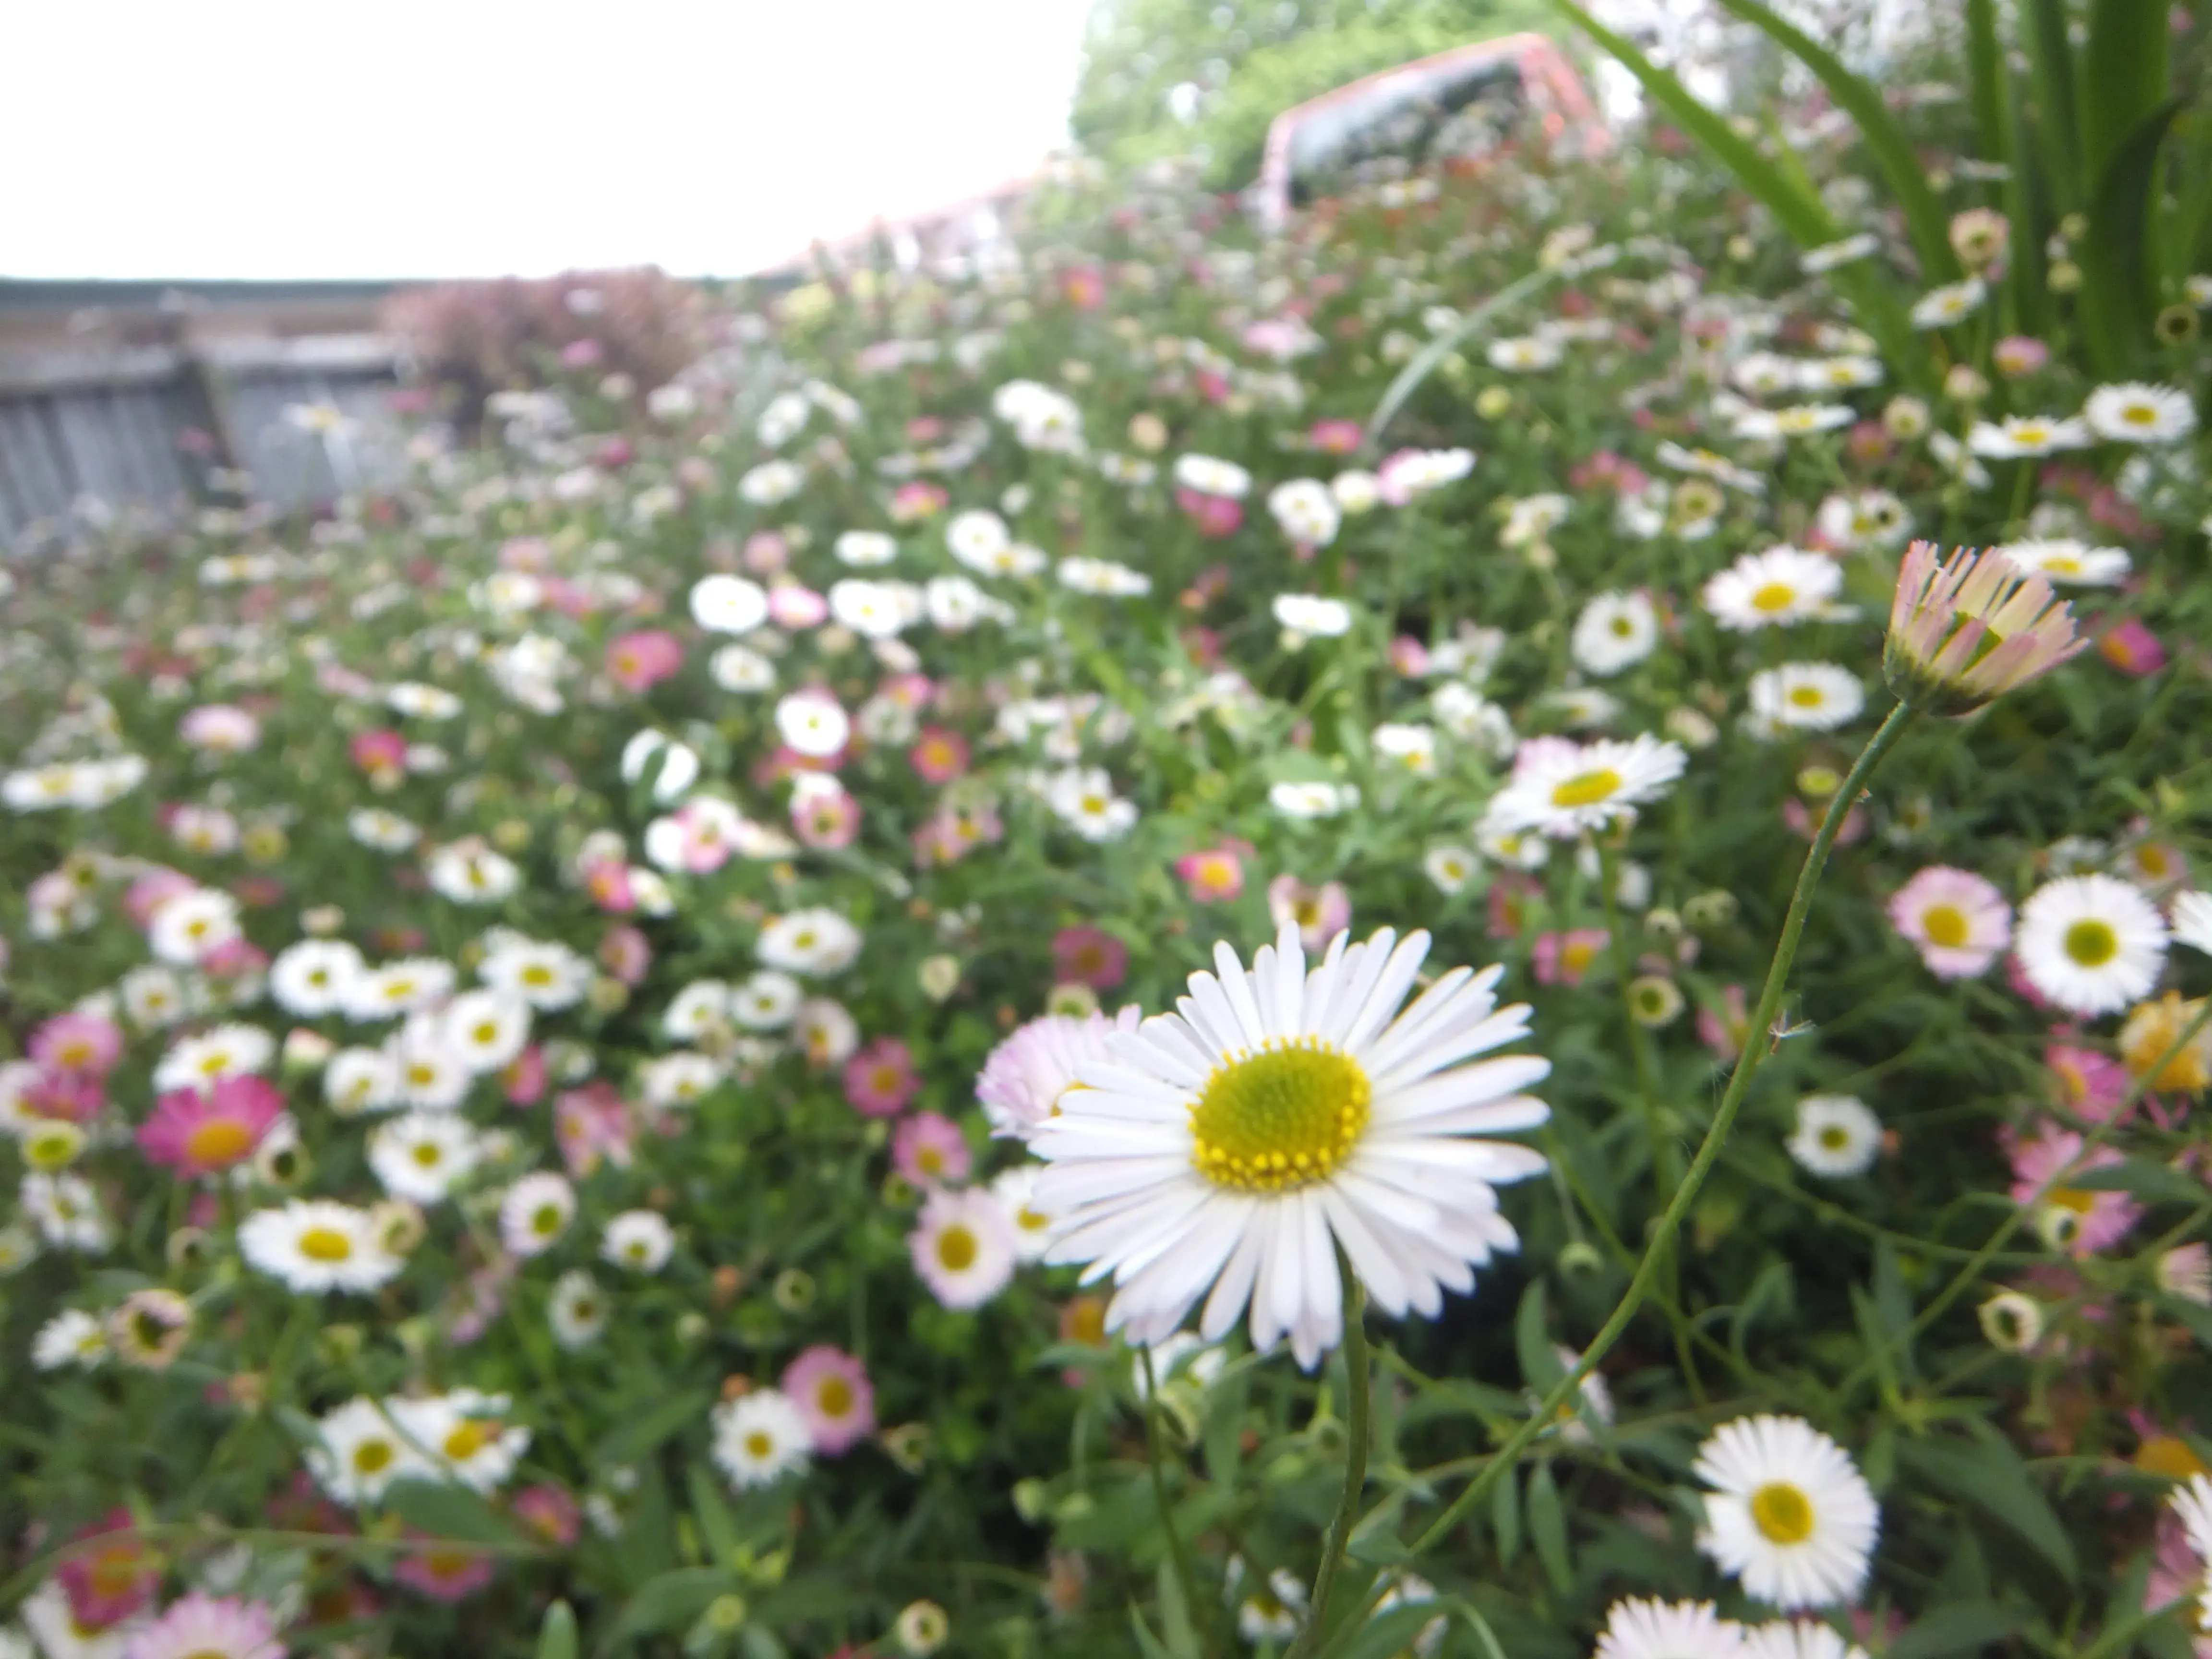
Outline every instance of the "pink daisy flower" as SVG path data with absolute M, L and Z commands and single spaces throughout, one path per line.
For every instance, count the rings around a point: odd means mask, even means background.
M 903 524 L 932 516 L 944 509 L 950 500 L 946 491 L 934 482 L 915 480 L 902 484 L 894 493 L 889 504 L 889 513 L 894 522 Z
M 1184 883 L 1191 899 L 1201 904 L 1234 900 L 1243 890 L 1243 878 L 1239 846 L 1229 842 L 1215 848 L 1184 854 L 1173 865 L 1176 874 Z
M 861 817 L 858 801 L 834 781 L 825 779 L 821 785 L 797 789 L 791 802 L 791 817 L 795 835 L 803 844 L 814 848 L 841 849 L 849 846 L 856 836 Z
M 779 1384 L 780 1390 L 793 1401 L 807 1424 L 816 1452 L 827 1455 L 839 1455 L 872 1433 L 876 1426 L 872 1387 L 863 1362 L 833 1346 L 819 1345 L 805 1349 L 787 1368 Z
M 625 690 L 641 694 L 677 672 L 683 661 L 683 648 L 674 636 L 664 630 L 648 629 L 625 634 L 610 642 L 605 655 L 606 672 Z
M 909 763 L 920 776 L 931 784 L 944 784 L 965 774 L 969 763 L 969 749 L 964 737 L 939 726 L 924 726 L 908 753 Z
M 143 930 L 149 926 L 155 912 L 168 900 L 195 890 L 199 884 L 181 872 L 164 867 L 151 871 L 136 878 L 127 890 L 124 902 L 125 911 L 135 926 Z
M 1230 497 L 1211 495 L 1179 486 L 1175 492 L 1176 503 L 1193 522 L 1200 535 L 1210 538 L 1221 538 L 1235 533 L 1243 522 L 1243 503 Z
M 1081 984 L 1103 992 L 1118 987 L 1125 979 L 1129 951 L 1121 940 L 1097 927 L 1086 925 L 1063 928 L 1054 934 L 1052 944 L 1055 977 L 1060 982 Z
M 2128 617 L 2109 629 L 2098 641 L 2099 652 L 2112 666 L 2130 676 L 2142 678 L 2158 672 L 2166 665 L 2167 655 L 2161 643 L 2140 620 Z
M 494 1576 L 490 1556 L 449 1543 L 439 1543 L 403 1556 L 392 1567 L 394 1579 L 436 1599 L 450 1602 L 461 1601 L 489 1584 Z
M 847 1062 L 843 1076 L 847 1100 L 856 1110 L 871 1116 L 892 1116 L 903 1109 L 920 1087 L 907 1045 L 898 1038 L 887 1036 L 878 1038 L 860 1048 Z
M 274 1611 L 263 1603 L 193 1592 L 173 1603 L 153 1622 L 135 1632 L 124 1650 L 124 1659 L 200 1659 L 211 1654 L 224 1659 L 284 1659 L 286 1649 L 276 1638 Z
M 153 1113 L 137 1131 L 137 1141 L 149 1162 L 173 1167 L 181 1178 L 192 1178 L 228 1170 L 248 1159 L 283 1110 L 283 1097 L 273 1085 L 258 1075 L 244 1074 L 218 1079 L 205 1091 L 192 1087 L 161 1095 Z
M 2094 1122 L 2105 1121 L 2124 1097 L 2130 1079 L 2125 1067 L 2119 1060 L 2088 1049 L 2054 1043 L 2045 1050 L 2044 1060 L 2051 1073 L 2059 1100 L 2075 1117 Z
M 1274 878 L 1266 889 L 1271 919 L 1277 929 L 1286 923 L 1297 925 L 1303 946 L 1310 951 L 1322 952 L 1335 935 L 1347 927 L 1352 914 L 1347 891 L 1340 883 L 1331 881 L 1312 888 L 1288 873 Z
M 818 626 L 829 615 L 828 602 L 823 595 L 797 583 L 786 583 L 772 587 L 768 597 L 770 617 L 779 626 L 793 631 Z
M 1097 1012 L 1083 1018 L 1048 1014 L 1027 1021 L 994 1048 L 976 1081 L 975 1094 L 991 1121 L 994 1134 L 1023 1138 L 1057 1111 L 1060 1097 L 1076 1082 L 1079 1067 L 1108 1060 L 1110 1038 L 1116 1030 L 1133 1030 L 1142 1012 L 1132 1004 L 1110 1020 Z
M 2046 1122 L 2032 1136 L 2015 1139 L 2008 1150 L 2014 1177 L 2011 1195 L 2016 1204 L 2037 1203 L 2037 1223 L 2051 1243 L 2078 1258 L 2110 1248 L 2127 1234 L 2141 1217 L 2140 1206 L 2125 1192 L 2073 1188 L 2065 1184 L 2065 1176 L 2079 1170 L 2108 1166 L 2122 1162 L 2119 1152 L 2106 1146 L 2084 1155 L 2081 1135 Z
M 526 1046 L 498 1075 L 508 1104 L 519 1107 L 532 1106 L 544 1097 L 548 1085 L 549 1071 L 544 1051 L 538 1045 Z
M 642 981 L 653 957 L 651 946 L 644 933 L 629 924 L 617 924 L 610 927 L 600 941 L 597 953 L 599 962 L 610 975 L 633 988 Z
M 55 1569 L 76 1623 L 93 1630 L 103 1630 L 134 1615 L 151 1601 L 158 1589 L 161 1570 L 160 1561 L 137 1540 L 130 1510 L 118 1506 L 101 1521 L 81 1528 L 72 1538 L 76 1543 L 99 1538 L 106 1541 L 98 1549 L 74 1554 Z
M 1891 899 L 1887 912 L 1895 929 L 1918 951 L 1926 967 L 1936 976 L 1946 980 L 1978 976 L 1985 971 L 2010 943 L 2013 912 L 1996 888 L 1984 878 L 1967 871 L 1937 865 L 1919 870 Z
M 574 1498 L 561 1486 L 540 1483 L 526 1488 L 514 1495 L 509 1506 L 515 1518 L 553 1546 L 564 1548 L 573 1545 L 580 1532 L 580 1509 Z
M 1535 976 L 1540 985 L 1579 986 L 1609 941 L 1609 933 L 1602 928 L 1580 928 L 1545 933 L 1535 941 L 1533 955 Z
M 892 1157 L 896 1171 L 915 1187 L 927 1188 L 965 1181 L 973 1164 L 970 1151 L 957 1126 L 939 1113 L 924 1111 L 901 1121 L 893 1133 Z
M 30 1059 L 53 1071 L 104 1077 L 115 1065 L 124 1048 L 123 1033 L 112 1022 L 92 1014 L 70 1011 L 52 1017 L 41 1024 L 28 1039 L 27 1050 Z
M 356 735 L 349 744 L 349 755 L 356 767 L 373 778 L 396 778 L 405 771 L 407 744 L 404 735 L 390 729 L 375 729 Z

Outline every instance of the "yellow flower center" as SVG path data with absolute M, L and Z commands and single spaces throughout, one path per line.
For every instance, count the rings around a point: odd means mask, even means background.
M 412 1158 L 419 1166 L 427 1169 L 435 1168 L 441 1159 L 441 1151 L 434 1143 L 424 1142 L 416 1145 L 411 1151 Z
M 745 1437 L 744 1446 L 749 1455 L 757 1460 L 765 1460 L 770 1456 L 774 1449 L 774 1441 L 766 1432 L 756 1430 Z
M 253 1136 L 245 1125 L 233 1119 L 223 1118 L 204 1121 L 191 1131 L 185 1140 L 185 1152 L 194 1163 L 203 1165 L 224 1165 L 236 1161 L 251 1149 Z
M 1596 805 L 1607 799 L 1622 787 L 1624 781 L 1617 771 L 1608 769 L 1599 769 L 1565 780 L 1554 787 L 1551 797 L 1552 805 L 1559 808 L 1572 808 Z
M 1787 695 L 1789 702 L 1796 707 L 1808 708 L 1818 708 L 1826 702 L 1825 693 L 1818 687 L 1808 684 L 1801 684 L 1791 689 Z
M 823 1415 L 831 1418 L 842 1418 L 852 1410 L 854 1404 L 853 1390 L 848 1382 L 842 1376 L 832 1376 L 823 1379 L 817 1389 L 817 1407 Z
M 544 964 L 532 964 L 522 969 L 520 977 L 524 982 L 534 986 L 545 986 L 551 983 L 554 976 L 551 969 Z
M 1017 1211 L 1014 1219 L 1017 1228 L 1024 1232 L 1043 1232 L 1052 1224 L 1048 1217 L 1025 1206 Z
M 532 1213 L 531 1226 L 535 1234 L 550 1236 L 559 1231 L 562 1224 L 562 1212 L 558 1206 L 549 1203 L 541 1206 Z
M 344 1233 L 333 1228 L 317 1226 L 307 1230 L 299 1237 L 298 1244 L 299 1252 L 309 1260 L 328 1263 L 342 1262 L 349 1259 L 353 1252 L 352 1242 Z
M 915 1165 L 926 1176 L 939 1176 L 945 1173 L 945 1161 L 941 1149 L 933 1146 L 926 1146 L 917 1151 Z
M 1370 1080 L 1356 1061 L 1313 1037 L 1269 1044 L 1213 1071 L 1190 1110 L 1194 1160 L 1200 1172 L 1217 1186 L 1245 1192 L 1276 1192 L 1304 1187 L 1331 1177 L 1349 1157 L 1369 1124 L 1371 1098 Z
M 1831 1125 L 1820 1131 L 1818 1137 L 1819 1144 L 1826 1150 L 1832 1152 L 1841 1152 L 1848 1146 L 1850 1140 L 1849 1133 L 1840 1126 Z
M 490 1047 L 500 1036 L 500 1027 L 494 1022 L 487 1020 L 478 1023 L 471 1030 L 471 1039 L 483 1046 Z
M 1922 930 L 1929 943 L 1944 948 L 1958 948 L 1965 944 L 1968 936 L 1968 924 L 1963 914 L 1955 905 L 1940 904 L 1929 908 L 1922 916 Z
M 374 1475 L 391 1464 L 396 1454 L 389 1442 L 374 1440 L 365 1442 L 356 1448 L 352 1455 L 352 1463 L 357 1473 Z
M 1788 609 L 1796 599 L 1796 591 L 1789 584 L 1778 581 L 1771 581 L 1760 586 L 1750 597 L 1750 605 L 1756 611 L 1771 614 Z
M 2144 1439 L 2132 1459 L 2136 1468 L 2181 1482 L 2212 1472 L 2185 1442 L 2171 1435 L 2155 1435 Z
M 1763 1537 L 1774 1544 L 1788 1546 L 1802 1544 L 1813 1534 L 1814 1517 L 1812 1504 L 1802 1489 L 1786 1482 L 1773 1482 L 1759 1487 L 1751 1496 L 1749 1506 L 1753 1522 Z
M 498 1426 L 471 1419 L 462 1423 L 446 1437 L 441 1449 L 447 1457 L 455 1462 L 465 1462 L 498 1439 Z
M 973 1266 L 979 1254 L 977 1241 L 973 1232 L 964 1225 L 956 1224 L 945 1229 L 936 1242 L 936 1252 L 940 1263 L 946 1270 L 956 1273 L 964 1271 Z
M 2085 1217 L 2092 1212 L 2095 1200 L 2094 1194 L 2086 1190 L 2062 1187 L 2053 1188 L 2046 1195 L 2046 1203 Z
M 2119 950 L 2117 933 L 2108 922 L 2095 919 L 2086 919 L 2070 925 L 2063 936 L 2063 947 L 2068 957 L 2083 968 L 2100 968 L 2112 961 Z
M 2130 423 L 2139 426 L 2150 426 L 2157 422 L 2157 411 L 2154 407 L 2144 404 L 2135 404 L 2128 406 L 2123 412 L 2123 419 Z

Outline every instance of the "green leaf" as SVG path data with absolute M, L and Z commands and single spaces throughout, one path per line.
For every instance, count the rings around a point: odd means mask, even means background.
M 1969 1601 L 1939 1607 L 1916 1621 L 1887 1650 L 1887 1659 L 1939 1659 L 1939 1656 L 1982 1650 L 2014 1634 L 2029 1622 L 2024 1614 L 1989 1601 Z
M 1494 317 L 1560 276 L 1559 271 L 1540 270 L 1517 279 L 1486 301 L 1416 355 L 1392 381 L 1367 426 L 1367 441 L 1378 444 L 1382 431 L 1395 414 L 1443 362 L 1462 343 L 1478 336 Z
M 1349 1541 L 1346 1552 L 1350 1558 L 1368 1565 L 1381 1567 L 1395 1565 L 1413 1559 L 1413 1553 L 1405 1541 L 1387 1526 L 1356 1532 Z
M 556 1600 L 547 1608 L 536 1650 L 536 1659 L 576 1659 L 578 1650 L 578 1631 L 574 1612 L 566 1600 Z
M 2080 145 L 2087 179 L 2101 182 L 2110 167 L 2169 97 L 2168 52 L 2171 26 L 2169 9 L 2153 0 L 2094 0 L 2088 13 L 2088 36 L 2081 58 Z
M 1548 1462 L 1539 1463 L 1529 1480 L 1528 1498 L 1528 1523 L 1531 1538 L 1547 1577 L 1563 1595 L 1572 1589 L 1573 1579 L 1564 1508 Z
M 732 1565 L 742 1540 L 737 1522 L 713 1479 L 703 1466 L 695 1462 L 686 1465 L 685 1480 L 694 1516 L 717 1565 Z
M 1540 1396 L 1547 1396 L 1567 1374 L 1567 1367 L 1561 1363 L 1548 1328 L 1545 1288 L 1540 1278 L 1528 1284 L 1519 1304 L 1514 1326 L 1516 1352 L 1525 1385 Z
M 2036 135 L 2044 174 L 2051 182 L 2060 213 L 2077 211 L 2082 202 L 2073 52 L 2069 42 L 2064 0 L 2023 0 L 2023 20 L 2030 69 L 2029 83 L 2038 118 L 2029 125 Z
M 688 1425 L 702 1418 L 712 1404 L 713 1395 L 705 1389 L 681 1391 L 653 1408 L 622 1423 L 602 1440 L 592 1460 L 601 1468 L 618 1468 L 641 1461 Z
M 1907 228 L 1925 272 L 1935 281 L 1954 280 L 1960 271 L 1948 238 L 1947 219 L 1905 131 L 1888 111 L 1879 87 L 1850 71 L 1832 52 L 1757 0 L 1719 0 L 1723 8 L 1764 33 L 1797 59 L 1820 80 L 1836 105 L 1851 116 L 1905 218 Z
M 1518 1480 L 1510 1470 L 1492 1487 L 1491 1522 L 1496 1537 L 1498 1556 L 1502 1565 L 1510 1566 L 1518 1554 L 1521 1540 L 1521 1510 Z
M 386 1489 L 384 1505 L 409 1526 L 433 1538 L 459 1542 L 513 1545 L 518 1541 L 518 1532 L 482 1498 L 470 1489 L 452 1482 L 410 1477 L 395 1481 Z
M 2151 211 L 2156 187 L 2159 159 L 2166 131 L 2180 106 L 2171 101 L 2159 107 L 2128 133 L 2101 171 L 2088 210 L 2089 229 L 2080 251 L 2084 279 L 2081 317 L 2094 362 L 2106 379 L 2118 379 L 2149 345 L 2158 301 L 2154 276 Z
M 2066 1177 L 2065 1183 L 2069 1188 L 2093 1191 L 2123 1190 L 2149 1202 L 2166 1201 L 2196 1205 L 2212 1198 L 2212 1188 L 2190 1173 L 2142 1159 L 2124 1158 L 2117 1163 L 2086 1170 Z
M 2018 1453 L 1994 1434 L 1970 1447 L 1957 1442 L 1902 1442 L 1898 1448 L 1899 1462 L 1923 1483 L 1974 1505 L 2027 1543 L 2070 1585 L 2079 1578 L 2077 1554 L 2063 1523 L 2042 1493 L 2034 1486 Z
M 1163 1560 L 1155 1576 L 1156 1595 L 1163 1632 L 1163 1644 L 1174 1659 L 1200 1659 L 1202 1648 L 1183 1596 L 1182 1586 L 1170 1563 Z
M 632 1637 L 665 1631 L 697 1616 L 720 1595 L 742 1592 L 736 1576 L 720 1568 L 700 1567 L 670 1570 L 647 1580 L 625 1604 L 606 1638 L 606 1646 L 612 1649 Z
M 1129 1620 L 1143 1659 L 1178 1659 L 1152 1631 L 1137 1603 L 1133 1601 L 1128 1607 Z

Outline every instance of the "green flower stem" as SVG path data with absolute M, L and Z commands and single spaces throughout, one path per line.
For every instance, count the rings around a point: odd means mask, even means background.
M 1364 1486 L 1371 1434 L 1370 1361 L 1364 1329 L 1364 1291 L 1340 1243 L 1334 1249 L 1342 1291 L 1342 1353 L 1347 1375 L 1347 1437 L 1342 1496 L 1315 1583 L 1305 1622 L 1284 1659 L 1305 1659 L 1317 1645 L 1337 1579 L 1357 1521 Z
M 1165 1484 L 1164 1437 L 1161 1431 L 1158 1384 L 1149 1346 L 1138 1344 L 1137 1352 L 1146 1384 L 1145 1418 L 1147 1459 L 1152 1488 L 1160 1522 L 1167 1540 L 1173 1571 L 1188 1616 L 1194 1625 L 1212 1622 L 1206 1614 L 1211 1604 L 1200 1601 L 1194 1566 L 1188 1550 L 1176 1527 Z
M 2107 1116 L 2090 1129 L 2075 1159 L 2048 1177 L 2027 1202 L 2017 1205 L 1980 1249 L 1974 1252 L 1944 1288 L 1903 1330 L 1864 1357 L 1838 1386 L 1838 1397 L 1845 1400 L 1893 1353 L 1917 1340 L 1990 1266 L 2050 1191 L 2063 1183 L 2063 1178 L 2081 1167 L 2081 1160 L 2099 1148 L 2156 1079 L 2212 1021 L 2212 999 L 2207 999 L 2205 1006 L 2158 1059 L 2136 1079 Z
M 1905 704 L 1895 707 L 1865 746 L 1832 799 L 1804 860 L 1760 995 L 1747 1030 L 1746 1048 L 1695 1157 L 1656 1225 L 1630 1284 L 1613 1311 L 1585 1348 L 1582 1356 L 1499 1449 L 1487 1465 L 1411 1547 L 1415 1554 L 1424 1553 L 1438 1545 L 1517 1463 L 1520 1453 L 1548 1429 L 1588 1376 L 1626 1329 L 1654 1287 L 1699 1189 L 1717 1161 L 1758 1067 L 1773 1046 L 1760 1047 L 1780 1007 L 1814 895 L 1839 829 L 1867 780 L 1911 723 L 1914 712 Z

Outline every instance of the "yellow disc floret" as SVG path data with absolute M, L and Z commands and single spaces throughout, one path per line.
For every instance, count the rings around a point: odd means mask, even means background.
M 1194 1159 L 1200 1174 L 1219 1188 L 1249 1193 L 1274 1193 L 1294 1189 L 1327 1179 L 1342 1167 L 1370 1122 L 1372 1085 L 1358 1063 L 1314 1036 L 1270 1042 L 1213 1070 L 1190 1109 Z

